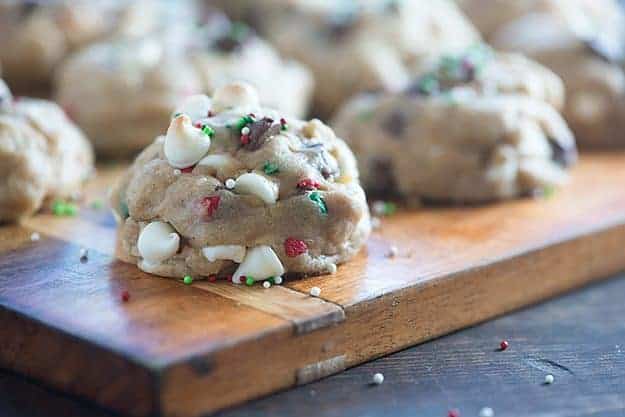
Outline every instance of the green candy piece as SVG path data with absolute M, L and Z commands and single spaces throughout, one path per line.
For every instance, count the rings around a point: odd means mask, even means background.
M 248 116 L 244 116 L 237 121 L 235 126 L 239 131 L 249 124 L 254 122 L 254 120 L 251 116 L 247 115 Z
M 422 93 L 428 95 L 432 94 L 438 90 L 439 86 L 439 82 L 435 74 L 431 73 L 426 75 L 420 80 L 419 84 L 419 88 Z
M 253 286 L 255 282 L 255 280 L 251 277 L 247 277 L 245 282 L 247 286 Z
M 188 275 L 183 278 L 183 281 L 185 285 L 189 285 L 193 283 L 193 278 L 190 276 Z
M 396 204 L 391 202 L 385 202 L 384 205 L 384 215 L 387 216 L 393 215 L 396 212 L 397 208 Z
M 72 203 L 68 203 L 64 205 L 64 211 L 63 215 L 68 216 L 75 216 L 78 212 L 78 207 L 74 204 Z
M 309 195 L 309 199 L 312 201 L 316 203 L 321 213 L 325 215 L 329 212 L 328 211 L 326 203 L 320 193 L 315 191 L 316 192 L 311 192 Z
M 203 133 L 211 138 L 213 137 L 215 133 L 214 129 L 207 125 L 203 125 L 201 128 L 201 129 Z
M 278 165 L 274 163 L 268 161 L 264 164 L 263 169 L 263 171 L 268 175 L 272 175 L 276 173 L 280 172 Z

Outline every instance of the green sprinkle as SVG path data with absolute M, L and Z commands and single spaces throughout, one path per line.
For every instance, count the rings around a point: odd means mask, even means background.
M 273 285 L 275 285 L 275 277 L 270 277 L 266 280 L 268 281 Z
M 264 164 L 263 169 L 263 171 L 268 175 L 272 175 L 280 172 L 278 165 L 274 163 L 268 161 Z
M 309 199 L 317 204 L 320 211 L 324 215 L 328 213 L 328 211 L 326 203 L 322 196 L 321 197 L 320 193 L 315 191 L 316 192 L 311 192 L 309 195 Z
M 246 277 L 246 281 L 245 282 L 247 286 L 253 286 L 255 282 L 255 280 L 251 277 L 247 276 L 249 277 Z
M 183 114 L 184 113 L 179 112 L 174 114 L 174 118 L 177 118 Z
M 207 125 L 202 125 L 201 129 L 203 133 L 211 138 L 213 137 L 215 133 L 214 129 Z
M 384 205 L 384 215 L 387 216 L 393 215 L 397 210 L 397 207 L 395 203 L 391 202 L 385 202 Z
M 254 120 L 251 116 L 247 115 L 248 116 L 244 116 L 238 120 L 235 126 L 239 131 L 249 124 L 254 122 Z
M 281 124 L 281 131 L 287 131 L 288 129 L 288 124 Z
M 121 201 L 119 204 L 119 213 L 122 218 L 125 219 L 129 217 L 129 209 L 127 204 L 125 201 Z
M 100 210 L 102 209 L 104 205 L 102 201 L 100 200 L 95 200 L 91 202 L 91 208 L 95 210 Z
M 556 193 L 556 191 L 555 187 L 551 186 L 545 186 L 543 189 L 543 197 L 546 199 L 550 199 L 554 197 Z
M 419 82 L 419 87 L 420 91 L 424 94 L 429 95 L 433 94 L 439 87 L 439 82 L 435 74 L 426 74 Z
M 188 275 L 183 278 L 183 281 L 185 285 L 189 285 L 193 283 L 193 278 L 190 276 Z
M 66 203 L 64 209 L 64 215 L 69 216 L 75 216 L 78 212 L 78 208 L 75 204 L 71 203 Z
M 55 216 L 74 216 L 78 213 L 78 208 L 75 204 L 71 203 L 67 203 L 61 200 L 55 200 L 52 206 L 52 211 Z

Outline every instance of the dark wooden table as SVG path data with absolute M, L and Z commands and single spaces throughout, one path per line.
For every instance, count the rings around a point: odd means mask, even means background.
M 478 416 L 481 407 L 493 407 L 496 417 L 521 416 L 554 417 L 590 416 L 605 417 L 625 416 L 625 274 L 616 278 L 563 297 L 377 360 L 315 383 L 285 392 L 220 413 L 219 417 L 290 416 L 325 416 L 350 417 L 397 416 L 446 417 L 449 409 L 457 408 L 463 416 Z M 113 415 L 75 400 L 57 394 L 15 375 L 0 372 L 0 417 L 104 417 Z M 368 385 L 375 372 L 384 373 L 385 381 L 381 386 Z M 511 347 L 504 352 L 496 351 L 501 339 L 508 339 Z M 543 385 L 545 374 L 554 374 L 555 382 L 551 385 Z

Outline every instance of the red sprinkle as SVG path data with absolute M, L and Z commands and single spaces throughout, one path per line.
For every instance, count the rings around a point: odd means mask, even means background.
M 311 179 L 303 179 L 297 183 L 297 188 L 301 189 L 310 190 L 314 190 L 319 188 L 320 184 L 317 182 Z
M 202 127 L 202 123 L 199 121 L 196 122 L 192 125 L 196 128 L 201 129 Z
M 240 137 L 241 142 L 243 145 L 247 145 L 249 142 L 249 135 L 241 135 L 241 139 Z
M 460 411 L 457 409 L 450 409 L 448 413 L 448 417 L 460 417 Z
M 303 240 L 297 239 L 290 237 L 285 240 L 284 244 L 285 252 L 288 257 L 295 257 L 307 252 L 308 248 L 306 244 Z
M 121 295 L 121 300 L 124 302 L 128 302 L 130 299 L 130 295 L 128 291 L 123 291 Z
M 208 277 L 208 281 L 211 282 L 216 282 L 217 280 L 217 275 L 211 275 Z
M 209 117 L 209 118 L 214 116 L 214 114 L 212 110 L 208 110 L 207 117 Z
M 504 340 L 500 342 L 500 349 L 501 351 L 505 351 L 509 346 L 509 342 L 506 340 Z
M 220 200 L 220 196 L 208 196 L 210 197 L 205 197 L 202 201 L 202 205 L 207 208 L 206 209 L 207 213 L 209 217 L 213 215 L 217 210 L 219 208 Z
M 191 173 L 195 166 L 194 164 L 193 166 L 187 167 L 180 170 L 183 173 Z
M 286 119 L 285 118 L 281 118 L 280 120 L 280 124 L 282 125 L 286 125 L 287 123 Z

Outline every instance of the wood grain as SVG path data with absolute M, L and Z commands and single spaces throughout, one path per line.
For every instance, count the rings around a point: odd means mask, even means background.
M 76 218 L 55 218 L 42 214 L 20 225 L 0 228 L 0 314 L 3 324 L 0 339 L 10 341 L 0 346 L 0 366 L 21 372 L 72 394 L 83 396 L 104 406 L 135 415 L 196 416 L 310 380 L 505 313 L 625 269 L 625 258 L 620 254 L 625 244 L 625 154 L 584 156 L 569 186 L 548 200 L 522 200 L 481 207 L 434 208 L 402 213 L 384 220 L 382 229 L 375 233 L 367 247 L 354 261 L 339 268 L 338 275 L 287 281 L 286 287 L 259 288 L 235 287 L 225 283 L 196 282 L 186 287 L 181 282 L 148 276 L 135 267 L 113 260 L 114 224 L 108 211 L 89 209 L 89 199 L 101 197 L 119 171 L 118 166 L 103 171 L 103 175 L 89 187 L 85 204 Z M 82 246 L 89 248 L 89 261 L 81 264 L 78 254 Z M 311 286 L 321 287 L 321 300 L 307 296 Z M 385 256 L 391 244 L 400 248 L 395 258 Z M 34 229 L 43 235 L 40 241 L 32 242 L 28 238 Z M 132 297 L 126 304 L 119 296 L 128 290 Z M 112 388 L 104 389 L 110 380 L 121 381 Z

